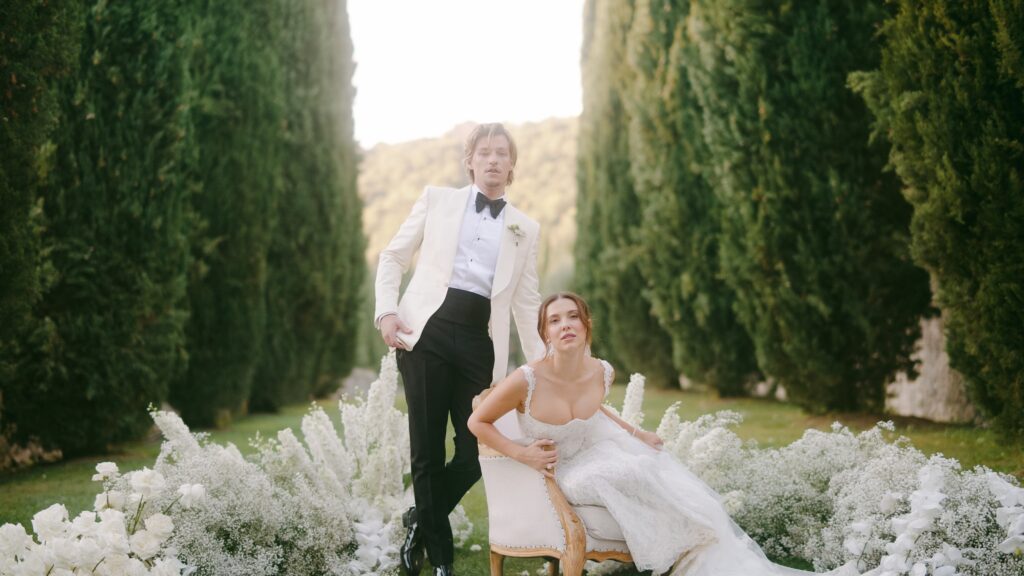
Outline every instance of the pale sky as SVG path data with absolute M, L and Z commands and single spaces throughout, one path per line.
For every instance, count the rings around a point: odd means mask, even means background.
M 582 33 L 582 0 L 348 0 L 349 21 L 354 45 L 356 98 L 354 108 L 356 139 L 363 147 L 442 135 L 457 124 L 468 121 L 516 123 L 579 115 L 582 105 L 579 64 Z

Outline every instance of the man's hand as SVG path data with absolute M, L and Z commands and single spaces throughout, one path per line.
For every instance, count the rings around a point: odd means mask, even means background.
M 404 350 L 408 350 L 405 344 L 398 339 L 398 332 L 409 334 L 413 331 L 399 318 L 397 314 L 390 314 L 380 319 L 380 330 L 384 343 L 391 348 L 399 348 Z

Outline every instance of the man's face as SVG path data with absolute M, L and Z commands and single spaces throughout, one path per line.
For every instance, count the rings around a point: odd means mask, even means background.
M 481 139 L 477 144 L 470 162 L 470 167 L 474 175 L 474 183 L 484 191 L 498 192 L 503 190 L 507 183 L 509 173 L 513 169 L 508 139 L 503 135 L 496 135 L 489 138 Z

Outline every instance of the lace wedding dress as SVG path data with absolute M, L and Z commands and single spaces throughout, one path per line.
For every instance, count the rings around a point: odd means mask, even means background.
M 627 433 L 601 410 L 585 420 L 577 418 L 565 424 L 555 425 L 536 420 L 531 414 L 531 402 L 538 380 L 529 365 L 521 367 L 528 382 L 528 391 L 523 413 L 517 413 L 521 429 L 528 438 L 554 440 L 559 456 L 554 478 L 572 505 L 595 505 L 605 507 L 620 526 L 631 554 L 638 569 L 681 576 L 801 576 L 815 573 L 784 567 L 770 562 L 757 544 L 730 519 L 718 495 L 670 454 L 655 449 Z M 610 364 L 601 359 L 604 369 L 605 397 L 609 391 L 613 374 Z M 829 573 L 833 576 L 857 575 L 851 565 Z

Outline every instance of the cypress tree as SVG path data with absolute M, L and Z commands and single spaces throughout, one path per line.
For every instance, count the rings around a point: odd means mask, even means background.
M 49 262 L 40 252 L 39 233 L 43 223 L 37 197 L 41 174 L 45 174 L 52 147 L 46 141 L 59 116 L 59 81 L 74 73 L 81 40 L 81 5 L 77 3 L 49 4 L 25 2 L 6 7 L 0 22 L 0 102 L 0 150 L 5 151 L 0 158 L 0 211 L 0 438 L 13 434 L 18 427 L 4 401 L 15 385 L 16 367 L 28 334 L 38 332 L 44 337 L 46 326 L 35 325 L 31 312 L 47 282 L 47 274 L 40 274 Z
M 330 153 L 323 156 L 323 170 L 331 175 L 332 187 L 320 191 L 322 201 L 334 219 L 320 219 L 321 225 L 331 233 L 323 235 L 323 270 L 324 314 L 317 317 L 319 336 L 311 361 L 315 376 L 313 391 L 315 396 L 322 397 L 337 390 L 341 379 L 351 371 L 356 361 L 359 340 L 362 335 L 360 319 L 366 295 L 365 286 L 369 281 L 365 256 L 366 243 L 362 222 L 363 204 L 357 186 L 359 155 L 354 136 L 353 106 L 355 95 L 352 78 L 354 72 L 353 47 L 345 2 L 332 2 L 326 13 L 326 24 L 321 33 L 326 35 L 328 48 L 322 73 L 333 89 L 324 93 L 320 108 L 324 117 L 319 138 L 333 142 Z
M 71 455 L 102 450 L 110 443 L 136 437 L 152 425 L 145 408 L 166 398 L 168 382 L 182 366 L 185 272 L 188 264 L 187 199 L 190 188 L 187 132 L 191 89 L 187 72 L 190 9 L 179 3 L 146 6 L 99 2 L 78 13 L 85 25 L 78 55 L 78 73 L 61 84 L 61 124 L 53 135 L 52 160 L 39 191 L 45 207 L 44 251 L 54 275 L 33 311 L 35 326 L 24 339 L 14 380 L 4 401 L 21 434 L 33 435 Z
M 40 178 L 48 171 L 53 147 L 46 143 L 59 118 L 59 82 L 75 72 L 80 49 L 83 8 L 80 3 L 56 3 L 22 2 L 5 7 L 0 23 L 0 102 L 3 129 L 0 133 L 0 220 L 0 364 L 0 410 L 3 404 L 2 391 L 10 383 L 20 333 L 31 328 L 31 311 L 40 293 L 39 270 L 44 263 L 39 251 L 38 231 L 41 212 L 35 209 Z
M 354 340 L 365 268 L 361 222 L 361 204 L 356 193 L 356 157 L 352 117 L 352 49 L 344 1 L 324 0 L 287 6 L 289 25 L 282 45 L 287 79 L 287 130 L 285 134 L 284 193 L 268 253 L 266 301 L 268 323 L 262 357 L 253 383 L 252 408 L 274 411 L 285 403 L 303 399 L 312 393 L 324 394 L 335 391 L 340 377 L 350 372 L 356 348 Z
M 876 136 L 891 143 L 890 162 L 904 183 L 903 195 L 913 206 L 912 247 L 915 260 L 927 268 L 937 289 L 936 299 L 944 314 L 950 365 L 964 374 L 975 402 L 1008 434 L 1024 438 L 1024 296 L 1024 104 L 1024 8 L 1019 1 L 1006 0 L 953 2 L 931 0 L 917 2 L 893 1 L 894 14 L 882 28 L 883 58 L 876 72 L 852 75 L 851 83 L 860 91 L 876 116 Z
M 222 425 L 247 409 L 253 376 L 265 336 L 266 310 L 267 252 L 283 182 L 284 94 L 285 79 L 280 56 L 283 2 L 251 3 L 231 0 L 205 4 L 196 30 L 201 39 L 189 70 L 195 82 L 198 101 L 194 114 L 195 140 L 199 154 L 197 172 L 203 190 L 193 197 L 193 206 L 203 224 L 192 233 L 193 253 L 198 262 L 189 275 L 188 296 L 191 313 L 187 329 L 188 371 L 172 385 L 170 400 L 191 426 Z
M 699 0 L 693 3 L 687 30 L 696 43 L 701 65 L 690 68 L 690 80 L 705 112 L 703 131 L 710 151 L 709 171 L 720 209 L 722 274 L 737 296 L 735 311 L 753 339 L 760 369 L 783 384 L 797 402 L 812 409 L 881 409 L 884 398 L 884 381 L 899 369 L 912 370 L 910 355 L 919 331 L 918 321 L 928 310 L 930 297 L 926 274 L 910 262 L 908 230 L 910 211 L 892 174 L 884 174 L 885 149 L 868 143 L 869 114 L 862 101 L 845 87 L 848 72 L 877 66 L 881 52 L 873 34 L 885 16 L 880 0 L 857 2 L 780 3 L 748 0 Z
M 662 0 L 638 0 L 628 43 L 628 61 L 637 70 L 626 103 L 630 124 L 630 159 L 635 191 L 641 208 L 643 225 L 636 228 L 636 241 L 642 248 L 638 263 L 646 282 L 653 312 L 672 341 L 675 367 L 692 379 L 706 383 L 725 396 L 743 394 L 758 372 L 752 342 L 732 311 L 736 294 L 721 280 L 718 260 L 719 208 L 706 174 L 708 152 L 701 132 L 702 112 L 686 73 L 687 69 L 700 64 L 695 47 L 685 31 L 690 2 Z
M 633 2 L 605 2 L 587 1 L 585 9 L 582 66 L 584 93 L 584 110 L 580 120 L 578 159 L 578 208 L 575 281 L 578 290 L 593 307 L 595 352 L 617 363 L 620 374 L 627 370 L 645 373 L 650 381 L 663 386 L 676 383 L 676 372 L 672 366 L 671 341 L 652 314 L 639 264 L 642 247 L 633 240 L 636 229 L 643 223 L 631 173 L 628 134 L 629 118 L 623 102 L 634 73 L 625 60 L 625 42 L 632 18 Z

